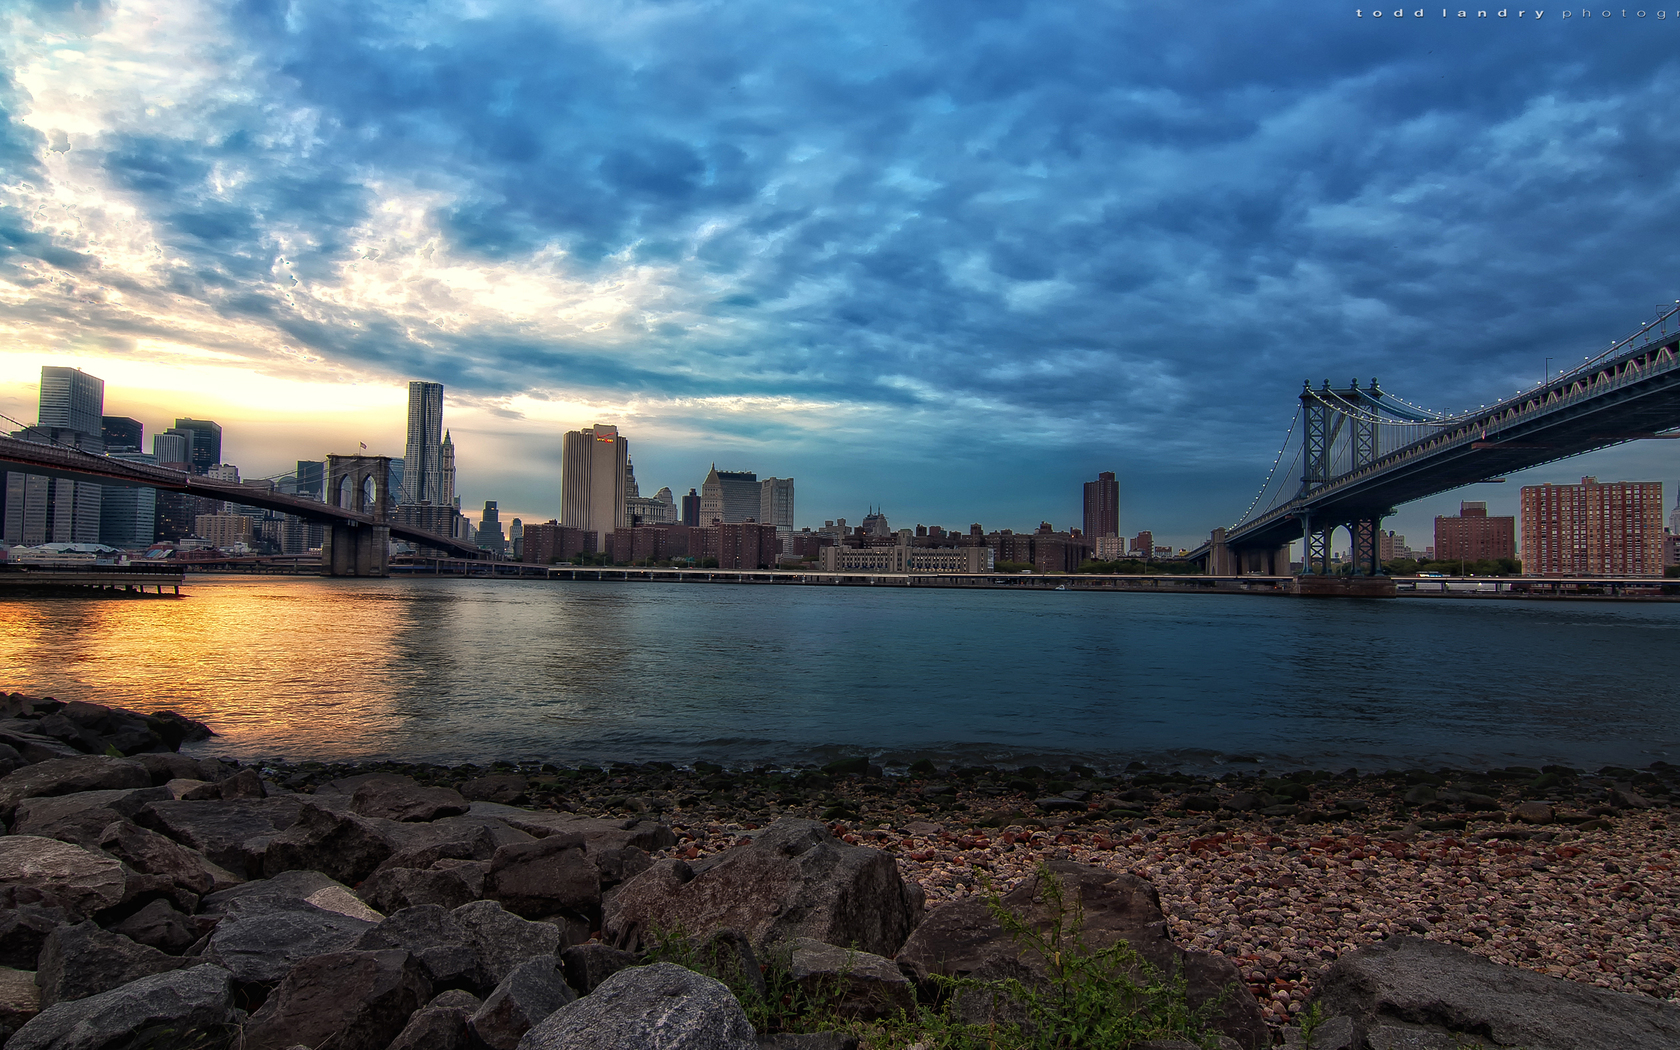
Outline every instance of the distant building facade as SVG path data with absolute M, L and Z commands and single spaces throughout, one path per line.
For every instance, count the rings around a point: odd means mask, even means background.
M 701 498 L 695 489 L 691 488 L 690 492 L 682 497 L 680 523 L 687 526 L 696 526 L 700 525 Z
M 171 431 L 189 437 L 188 461 L 192 474 L 207 475 L 212 467 L 222 462 L 222 427 L 214 421 L 178 418 Z
M 482 512 L 481 521 L 477 529 L 477 544 L 480 549 L 500 555 L 507 553 L 507 546 L 499 516 L 497 501 L 486 501 Z
M 595 535 L 597 543 L 615 529 L 630 526 L 626 510 L 626 485 L 629 465 L 628 440 L 619 434 L 616 426 L 596 423 L 593 427 L 564 434 L 562 448 L 562 523 L 566 527 Z
M 1584 477 L 1579 485 L 1525 486 L 1521 493 L 1524 574 L 1544 575 L 1631 576 L 1662 575 L 1664 555 L 1663 504 L 1661 482 L 1630 482 L 1600 483 L 1593 477 Z M 1438 537 L 1437 560 L 1441 557 Z
M 226 550 L 242 544 L 248 546 L 253 538 L 253 519 L 244 515 L 228 514 L 209 514 L 196 516 L 193 533 L 214 548 Z
M 699 525 L 708 527 L 713 523 L 739 523 L 756 520 L 760 512 L 761 488 L 755 472 L 731 471 L 719 471 L 714 463 L 700 489 Z
M 101 501 L 100 524 L 100 543 L 131 550 L 147 548 L 155 541 L 157 490 L 147 487 L 104 486 Z M 130 452 L 108 452 L 110 458 L 127 462 L 156 465 L 152 455 L 136 451 Z
M 0 539 L 9 544 L 35 545 L 52 542 L 98 543 L 101 529 L 102 486 L 94 483 L 11 472 L 0 473 Z M 37 425 L 13 432 L 11 436 L 23 441 L 78 449 L 95 454 L 103 454 L 103 380 L 71 367 L 43 366 L 41 370 Z
M 760 483 L 760 494 L 757 521 L 784 530 L 791 530 L 794 525 L 794 480 L 790 478 L 772 478 L 763 479 Z
M 443 387 L 441 383 L 410 381 L 409 387 L 407 431 L 398 501 L 399 505 L 426 503 L 439 505 L 453 501 L 444 497 L 442 483 L 443 472 L 442 453 L 443 431 L 442 423 Z
M 1457 517 L 1437 516 L 1435 520 L 1435 559 L 1439 561 L 1460 560 L 1467 562 L 1517 558 L 1515 518 L 1510 516 L 1488 516 L 1486 502 L 1464 501 Z
M 554 519 L 546 523 L 525 524 L 521 557 L 524 562 L 544 565 L 573 560 L 582 554 L 595 553 L 598 546 L 598 536 L 585 531 L 564 526 Z
M 941 573 L 985 573 L 993 570 L 992 548 L 984 546 L 971 546 L 944 548 L 917 547 L 906 544 L 897 544 L 890 546 L 859 548 L 825 546 L 820 548 L 818 563 L 820 570 L 828 572 Z
M 109 416 L 101 416 L 101 436 L 107 451 L 125 449 L 136 452 L 143 452 L 143 439 L 144 427 L 141 421 L 129 417 Z
M 1099 538 L 1119 535 L 1119 500 L 1118 485 L 1114 471 L 1100 472 L 1095 481 L 1083 483 L 1083 535 L 1089 538 Z

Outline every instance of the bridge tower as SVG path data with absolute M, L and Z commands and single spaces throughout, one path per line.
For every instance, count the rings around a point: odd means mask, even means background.
M 1374 377 L 1368 390 L 1362 390 L 1356 377 L 1346 389 L 1332 389 L 1327 378 L 1316 392 L 1306 380 L 1301 395 L 1303 427 L 1302 481 L 1297 497 L 1307 497 L 1328 485 L 1333 478 L 1370 466 L 1380 457 L 1379 424 L 1380 385 Z M 1321 520 L 1303 512 L 1303 575 L 1329 575 L 1334 528 L 1346 527 L 1351 535 L 1351 561 L 1356 575 L 1381 576 L 1379 537 L 1382 518 L 1389 511 L 1372 509 L 1348 520 Z
M 327 455 L 326 500 L 330 505 L 370 516 L 373 522 L 334 522 L 325 530 L 321 562 L 324 574 L 334 576 L 387 576 L 390 530 L 387 523 L 393 502 L 389 490 L 389 456 Z

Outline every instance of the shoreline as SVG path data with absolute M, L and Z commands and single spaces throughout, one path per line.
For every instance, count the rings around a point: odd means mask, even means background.
M 1499 963 L 1680 1003 L 1680 839 L 1671 810 L 1680 797 L 1680 766 L 1584 771 L 1563 768 L 1361 774 L 1300 773 L 1264 778 L 1233 771 L 1218 779 L 1140 769 L 1105 778 L 1089 770 L 916 769 L 893 777 L 856 759 L 821 769 L 729 771 L 708 763 L 568 768 L 539 764 L 441 765 L 422 763 L 254 763 L 266 778 L 294 792 L 356 773 L 389 771 L 459 788 L 469 797 L 605 817 L 651 816 L 670 823 L 679 841 L 667 854 L 690 860 L 720 852 L 781 815 L 821 818 L 844 840 L 884 848 L 927 894 L 929 907 L 1023 879 L 1042 860 L 1062 858 L 1137 874 L 1155 883 L 1175 939 L 1186 947 L 1224 954 L 1239 965 L 1273 1025 L 1284 1025 L 1307 1002 L 1316 977 L 1339 955 L 1392 934 L 1413 934 L 1458 945 Z

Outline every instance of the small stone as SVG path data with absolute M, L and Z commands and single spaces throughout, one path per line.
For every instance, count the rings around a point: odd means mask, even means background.
M 1521 802 L 1510 810 L 1511 819 L 1515 822 L 1537 825 L 1544 825 L 1553 823 L 1554 815 L 1552 807 L 1544 803 L 1535 801 Z

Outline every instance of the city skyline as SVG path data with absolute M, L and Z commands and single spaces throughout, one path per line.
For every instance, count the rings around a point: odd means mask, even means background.
M 281 26 L 246 8 L 119 1 L 90 9 L 19 4 L 4 23 L 0 129 L 7 253 L 0 257 L 0 412 L 29 422 L 40 365 L 77 365 L 125 394 L 109 406 L 159 432 L 177 415 L 219 420 L 229 429 L 226 457 L 255 477 L 359 444 L 403 454 L 402 384 L 417 378 L 447 387 L 464 503 L 532 518 L 555 507 L 561 434 L 603 419 L 638 437 L 638 468 L 650 487 L 693 488 L 712 459 L 796 478 L 811 521 L 882 502 L 900 522 L 1079 522 L 1078 483 L 1112 468 L 1127 495 L 1119 527 L 1187 545 L 1240 515 L 1284 438 L 1300 381 L 1360 375 L 1430 408 L 1459 409 L 1493 400 L 1605 346 L 1680 292 L 1673 284 L 1674 129 L 1648 118 L 1668 105 L 1674 21 L 1360 20 L 1348 10 L 1249 2 L 1207 18 L 1163 5 L 866 5 L 840 9 L 637 7 L 605 13 L 489 3 L 467 17 L 441 10 L 296 3 Z M 1467 496 L 1513 514 L 1520 486 L 1581 477 L 1674 478 L 1680 467 L 1667 444 L 1646 442 L 1401 507 L 1388 526 L 1415 535 Z

